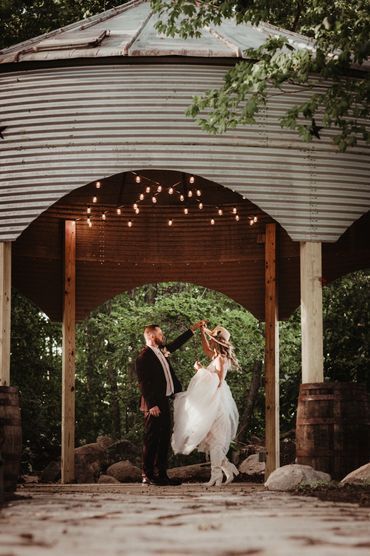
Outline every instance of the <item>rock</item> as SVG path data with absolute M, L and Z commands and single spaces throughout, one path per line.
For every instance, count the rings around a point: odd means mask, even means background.
M 257 475 L 264 475 L 266 465 L 265 461 L 260 461 L 260 456 L 258 452 L 257 454 L 253 454 L 248 457 L 239 465 L 239 469 L 240 473 L 250 476 Z
M 106 462 L 107 457 L 106 452 L 98 443 L 92 443 L 76 448 L 75 451 L 75 479 L 77 483 L 95 483 L 100 475 L 101 469 Z
M 46 483 L 55 482 L 59 480 L 61 475 L 61 465 L 59 461 L 51 461 L 47 466 L 41 473 L 41 482 Z
M 342 484 L 357 484 L 361 485 L 366 484 L 370 484 L 370 462 L 366 464 L 355 470 L 350 473 L 339 482 Z
M 108 461 L 109 465 L 128 459 L 129 460 L 137 465 L 141 465 L 142 455 L 142 446 L 137 446 L 128 440 L 122 439 L 115 442 L 107 448 Z
M 21 482 L 22 482 L 26 484 L 36 484 L 40 482 L 40 480 L 39 476 L 35 475 L 32 475 L 26 474 L 21 476 Z
M 113 439 L 110 436 L 106 435 L 101 435 L 97 437 L 96 442 L 99 446 L 105 450 L 114 443 Z
M 115 478 L 112 476 L 106 475 L 104 474 L 100 476 L 98 480 L 98 483 L 103 484 L 120 484 L 120 481 L 119 481 Z
M 272 472 L 265 483 L 265 487 L 270 490 L 285 491 L 293 490 L 300 485 L 306 485 L 315 486 L 319 483 L 329 483 L 331 479 L 330 475 L 324 472 L 318 471 L 307 465 L 291 464 L 279 468 Z
M 115 463 L 108 468 L 106 473 L 110 476 L 115 478 L 120 482 L 132 482 L 141 481 L 142 475 L 141 470 L 130 462 L 129 460 L 126 460 Z
M 196 464 L 179 467 L 168 469 L 168 476 L 171 478 L 176 478 L 181 480 L 185 482 L 199 482 L 208 481 L 210 477 L 210 463 L 203 463 L 201 464 Z

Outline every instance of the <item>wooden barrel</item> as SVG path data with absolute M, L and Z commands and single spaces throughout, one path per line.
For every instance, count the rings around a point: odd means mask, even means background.
M 317 470 L 329 473 L 333 479 L 339 480 L 355 469 L 370 461 L 370 416 L 368 396 L 364 385 L 353 383 L 309 383 L 300 385 L 296 425 L 296 447 L 297 463 L 311 466 Z
M 0 386 L 0 428 L 3 441 L 0 450 L 2 455 L 3 463 L 4 489 L 6 493 L 11 493 L 15 491 L 19 475 L 21 458 L 22 444 L 21 413 L 19 403 L 18 388 L 14 387 Z

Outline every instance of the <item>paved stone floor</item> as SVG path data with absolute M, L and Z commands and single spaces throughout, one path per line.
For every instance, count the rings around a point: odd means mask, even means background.
M 236 484 L 222 488 L 206 488 L 199 484 L 176 487 L 143 487 L 137 484 L 113 485 L 76 485 L 48 486 L 30 485 L 17 491 L 20 496 L 0 511 L 0 556 L 77 556 L 160 555 L 183 556 L 192 555 L 259 556 L 368 556 L 370 552 L 370 509 L 350 504 L 338 504 L 305 497 L 266 491 L 262 485 Z

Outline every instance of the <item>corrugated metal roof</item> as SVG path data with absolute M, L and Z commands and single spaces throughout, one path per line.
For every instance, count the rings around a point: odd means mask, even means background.
M 86 58 L 120 56 L 166 56 L 170 55 L 183 56 L 235 58 L 243 56 L 244 49 L 260 46 L 267 38 L 278 34 L 287 37 L 294 49 L 313 48 L 311 40 L 305 36 L 283 30 L 263 23 L 257 27 L 247 24 L 238 25 L 232 20 L 228 20 L 219 26 L 211 26 L 201 31 L 201 37 L 184 39 L 177 37 L 169 37 L 156 32 L 155 25 L 158 19 L 158 14 L 154 14 L 148 1 L 134 0 L 128 3 L 92 17 L 13 46 L 0 52 L 0 63 L 10 63 L 24 61 L 45 61 L 76 58 Z
M 370 207 L 370 175 L 369 148 L 361 144 L 345 153 L 336 152 L 331 140 L 331 132 L 322 129 L 322 140 L 304 144 L 292 131 L 280 128 L 279 119 L 286 109 L 308 98 L 310 91 L 305 88 L 289 87 L 270 98 L 267 108 L 260 114 L 257 124 L 238 128 L 218 136 L 206 134 L 190 119 L 184 116 L 193 94 L 200 94 L 207 89 L 220 86 L 227 67 L 190 64 L 172 64 L 104 65 L 30 70 L 0 74 L 0 120 L 6 127 L 0 146 L 0 240 L 14 240 L 42 212 L 67 193 L 95 180 L 126 171 L 161 168 L 198 175 L 238 192 L 280 223 L 294 240 L 309 240 L 334 241 Z

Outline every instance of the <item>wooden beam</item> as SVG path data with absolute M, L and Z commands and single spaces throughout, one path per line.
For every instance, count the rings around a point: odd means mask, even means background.
M 301 302 L 301 322 L 302 344 L 302 383 L 312 383 L 323 382 L 324 378 L 323 365 L 323 321 L 322 298 L 322 263 L 321 242 L 301 242 L 300 247 Z
M 0 386 L 10 386 L 10 349 L 11 327 L 11 242 L 0 242 Z
M 266 224 L 265 249 L 265 427 L 266 449 L 266 464 L 265 479 L 280 465 L 280 445 L 279 422 L 279 331 L 276 274 L 276 224 Z
M 63 343 L 62 366 L 62 450 L 61 477 L 62 483 L 70 483 L 75 479 L 74 460 L 75 436 L 75 317 L 76 309 L 75 302 L 76 280 L 76 225 L 75 221 L 65 221 L 64 238 L 64 283 L 63 306 Z

